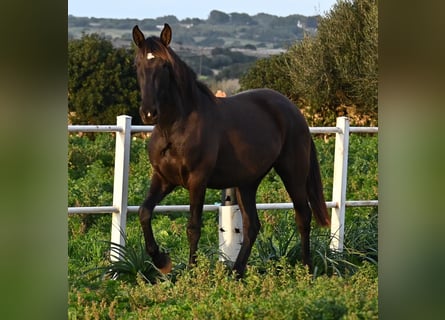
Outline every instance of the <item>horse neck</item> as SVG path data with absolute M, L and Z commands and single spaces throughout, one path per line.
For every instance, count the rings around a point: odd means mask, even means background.
M 158 121 L 158 126 L 163 129 L 165 133 L 169 132 L 173 129 L 178 127 L 174 124 L 179 124 L 183 121 L 187 119 L 190 114 L 195 110 L 199 108 L 196 103 L 196 99 L 195 95 L 190 92 L 195 90 L 188 86 L 179 88 L 175 82 L 174 87 L 169 90 L 170 94 L 169 98 L 161 102 L 161 108 L 163 111 Z
M 176 76 L 179 95 L 181 98 L 181 103 L 185 114 L 188 114 L 197 109 L 211 105 L 215 102 L 215 97 L 208 87 L 203 83 L 198 80 L 195 72 L 184 62 L 175 54 L 177 66 L 177 72 Z
M 193 112 L 203 113 L 214 105 L 215 97 L 208 87 L 197 79 L 196 73 L 170 49 L 170 55 L 173 61 L 172 62 L 174 77 L 173 87 L 169 88 L 170 96 L 163 102 L 162 109 L 165 111 L 159 120 L 158 125 L 167 131 L 176 128 L 175 124 L 182 122 Z

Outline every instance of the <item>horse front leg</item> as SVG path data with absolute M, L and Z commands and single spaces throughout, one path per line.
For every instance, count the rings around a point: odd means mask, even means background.
M 172 264 L 168 254 L 159 251 L 159 247 L 156 242 L 153 233 L 151 222 L 155 206 L 168 194 L 176 187 L 162 179 L 156 172 L 152 177 L 150 188 L 146 198 L 138 210 L 140 223 L 142 228 L 145 241 L 145 245 L 146 251 L 152 259 L 155 266 L 164 274 L 166 274 L 170 272 L 172 268 Z
M 204 183 L 198 183 L 189 188 L 190 204 L 190 215 L 189 220 L 187 226 L 187 235 L 189 243 L 190 248 L 189 261 L 189 266 L 192 266 L 196 264 L 196 254 L 198 247 L 198 243 L 201 235 L 202 219 L 202 214 L 204 202 L 205 197 L 206 187 Z

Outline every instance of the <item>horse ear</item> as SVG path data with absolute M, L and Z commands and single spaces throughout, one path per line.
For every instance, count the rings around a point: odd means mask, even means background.
M 167 46 L 170 44 L 172 36 L 172 31 L 170 26 L 166 23 L 165 22 L 163 30 L 161 32 L 160 38 L 162 43 L 166 46 Z
M 145 37 L 137 25 L 133 27 L 133 39 L 136 45 L 140 48 L 141 48 L 145 41 Z

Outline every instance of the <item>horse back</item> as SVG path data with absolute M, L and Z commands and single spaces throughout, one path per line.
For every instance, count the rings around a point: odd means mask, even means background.
M 267 127 L 275 126 L 276 130 L 284 134 L 289 133 L 297 134 L 298 133 L 305 134 L 308 130 L 308 126 L 306 121 L 300 110 L 286 97 L 279 92 L 269 89 L 252 89 L 240 93 L 230 97 L 220 99 L 220 111 L 223 115 L 223 122 L 227 123 L 234 122 L 238 127 L 253 126 L 258 128 L 254 131 L 258 134 L 269 134 L 274 130 Z

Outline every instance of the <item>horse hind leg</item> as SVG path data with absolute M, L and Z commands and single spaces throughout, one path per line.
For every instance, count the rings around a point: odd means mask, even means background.
M 289 168 L 295 168 L 295 163 L 293 166 L 289 166 L 288 169 L 284 166 L 277 166 L 275 169 L 282 180 L 287 191 L 293 202 L 295 213 L 295 220 L 299 231 L 301 242 L 302 263 L 308 266 L 311 271 L 312 268 L 312 263 L 310 251 L 310 237 L 312 212 L 308 202 L 306 186 L 306 181 L 307 173 L 305 173 L 304 168 L 300 167 L 299 173 Z
M 294 205 L 295 213 L 295 220 L 297 224 L 301 239 L 301 243 L 302 263 L 308 266 L 311 271 L 312 269 L 312 263 L 310 249 L 310 239 L 311 225 L 312 213 L 306 198 L 305 192 L 305 188 L 301 188 L 300 191 L 296 192 L 301 193 L 302 196 L 291 196 Z
M 242 188 L 240 187 L 236 189 L 237 200 L 242 214 L 243 232 L 243 241 L 239 253 L 232 269 L 237 272 L 237 276 L 240 278 L 244 275 L 248 259 L 250 255 L 252 247 L 255 241 L 261 226 L 256 209 L 256 192 L 258 185 L 248 188 Z

